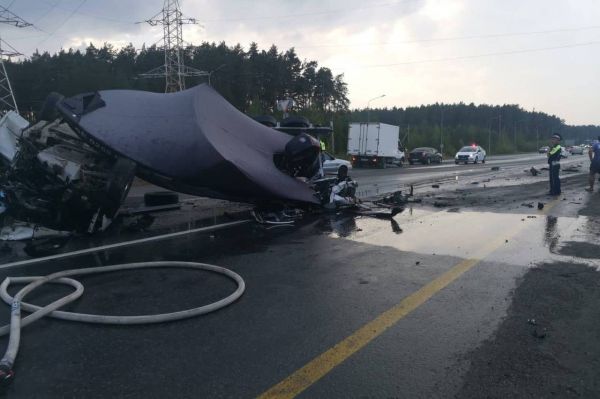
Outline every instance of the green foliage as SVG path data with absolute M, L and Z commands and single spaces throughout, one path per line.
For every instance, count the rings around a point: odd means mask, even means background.
M 334 75 L 327 67 L 319 67 L 316 61 L 300 61 L 293 48 L 281 53 L 274 45 L 267 51 L 259 49 L 254 42 L 246 53 L 239 44 L 230 48 L 223 42 L 218 44 L 205 42 L 198 46 L 190 46 L 184 50 L 185 64 L 200 70 L 211 72 L 211 85 L 237 108 L 251 114 L 262 114 L 274 112 L 275 100 L 290 97 L 296 102 L 298 111 L 313 111 L 327 114 L 348 110 L 347 88 L 342 75 Z M 85 92 L 110 89 L 134 89 L 158 92 L 164 91 L 164 79 L 139 79 L 138 75 L 164 64 L 164 52 L 154 45 L 137 50 L 131 44 L 118 50 L 108 43 L 99 48 L 91 43 L 84 52 L 71 49 L 54 54 L 36 52 L 29 58 L 21 62 L 6 63 L 19 108 L 25 113 L 39 110 L 46 96 L 53 91 L 69 96 Z M 208 81 L 205 77 L 187 78 L 187 88 Z
M 439 148 L 443 141 L 445 156 L 452 156 L 461 146 L 476 143 L 481 145 L 491 154 L 532 151 L 546 144 L 551 133 L 560 132 L 564 138 L 579 143 L 600 136 L 600 126 L 568 126 L 557 116 L 525 110 L 516 105 L 438 104 L 404 108 L 348 110 L 348 89 L 342 75 L 334 75 L 329 68 L 319 66 L 316 61 L 300 60 L 293 47 L 283 52 L 274 46 L 262 51 L 255 42 L 245 51 L 239 44 L 231 47 L 223 43 L 204 43 L 186 48 L 184 52 L 185 64 L 200 70 L 211 72 L 211 85 L 237 108 L 250 115 L 272 114 L 281 120 L 282 114 L 275 109 L 275 100 L 290 97 L 297 103 L 294 112 L 306 116 L 315 124 L 326 125 L 333 121 L 334 133 L 327 146 L 338 154 L 346 154 L 348 127 L 351 122 L 380 122 L 400 126 L 402 137 L 407 148 L 426 146 Z M 154 45 L 137 50 L 131 44 L 118 50 L 107 42 L 100 47 L 91 44 L 83 51 L 69 49 L 53 54 L 35 52 L 30 58 L 20 62 L 5 62 L 18 105 L 23 114 L 31 114 L 39 110 L 46 96 L 53 91 L 69 96 L 85 92 L 110 89 L 133 89 L 160 92 L 164 91 L 164 79 L 139 79 L 138 75 L 164 64 L 164 53 Z M 208 81 L 205 77 L 187 78 L 187 87 Z
M 558 116 L 532 111 L 527 111 L 516 105 L 505 105 L 501 106 L 465 104 L 437 104 L 416 107 L 384 109 L 371 109 L 369 113 L 366 109 L 354 110 L 350 113 L 350 121 L 355 122 L 364 122 L 368 119 L 373 122 L 381 122 L 399 126 L 407 148 L 426 146 L 440 148 L 440 141 L 444 144 L 444 156 L 453 156 L 460 147 L 476 143 L 485 148 L 489 153 L 494 154 L 534 151 L 542 145 L 546 145 L 551 134 L 559 131 L 565 140 L 573 140 L 578 144 L 588 139 L 596 138 L 600 133 L 600 126 L 568 126 Z

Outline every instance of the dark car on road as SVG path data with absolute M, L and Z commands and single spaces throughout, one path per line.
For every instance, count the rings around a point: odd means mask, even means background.
M 438 152 L 435 148 L 425 147 L 419 147 L 421 148 L 416 148 L 411 151 L 408 158 L 410 164 L 412 165 L 417 162 L 424 164 L 438 163 L 441 164 L 442 162 L 442 154 Z

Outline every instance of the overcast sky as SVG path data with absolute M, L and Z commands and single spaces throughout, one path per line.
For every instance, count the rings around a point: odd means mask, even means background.
M 518 104 L 529 110 L 535 109 L 560 116 L 570 124 L 600 124 L 600 0 L 306 0 L 179 0 L 184 16 L 197 18 L 201 25 L 184 27 L 184 41 L 194 44 L 225 41 L 230 46 L 239 43 L 246 49 L 253 40 L 264 50 L 275 44 L 282 51 L 294 46 L 300 59 L 313 60 L 339 74 L 343 73 L 349 88 L 349 97 L 353 108 L 365 107 L 369 99 L 385 94 L 383 98 L 371 101 L 371 107 L 409 106 L 439 102 L 449 103 L 462 101 L 467 103 Z M 85 48 L 90 41 L 99 45 L 107 41 L 119 47 L 130 42 L 139 47 L 161 41 L 163 29 L 135 23 L 150 18 L 162 9 L 164 0 L 0 0 L 1 4 L 37 27 L 20 29 L 4 25 L 0 27 L 1 38 L 29 57 L 35 50 L 55 52 L 62 48 Z

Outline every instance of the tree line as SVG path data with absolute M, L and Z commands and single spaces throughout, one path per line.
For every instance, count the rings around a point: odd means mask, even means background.
M 293 98 L 301 109 L 313 109 L 324 112 L 347 111 L 349 103 L 347 96 L 348 90 L 342 75 L 334 75 L 330 69 L 319 65 L 316 61 L 300 60 L 294 49 L 280 51 L 273 45 L 267 50 L 259 50 L 257 43 L 252 43 L 247 52 L 239 44 L 230 48 L 223 42 L 218 44 L 205 42 L 198 46 L 189 46 L 183 50 L 185 65 L 210 73 L 210 84 L 231 103 L 243 112 L 261 114 L 273 112 L 276 99 Z M 164 64 L 164 52 L 155 45 L 138 49 L 131 44 L 116 50 L 109 42 L 100 47 L 90 44 L 84 51 L 69 49 L 53 54 L 37 51 L 30 57 L 18 62 L 10 62 L 6 64 L 19 109 L 23 112 L 37 111 L 48 94 L 53 91 L 69 96 L 90 91 L 114 89 L 132 89 L 159 92 L 164 92 L 164 79 L 145 79 L 138 76 Z M 186 81 L 187 88 L 208 81 L 207 77 L 188 77 Z
M 453 155 L 460 147 L 476 143 L 492 154 L 535 151 L 541 146 L 548 144 L 549 138 L 553 133 L 560 133 L 564 139 L 564 143 L 580 144 L 600 136 L 600 126 L 569 126 L 558 116 L 536 111 L 528 111 L 517 105 L 476 105 L 472 103 L 445 104 L 437 103 L 416 107 L 362 110 L 353 110 L 349 119 L 353 122 L 366 121 L 368 112 L 370 120 L 400 126 L 405 145 L 409 148 L 424 146 L 439 148 L 443 147 L 443 152 L 447 155 Z
M 450 155 L 463 145 L 478 143 L 493 154 L 535 150 L 540 146 L 546 144 L 551 133 L 559 132 L 567 139 L 578 143 L 600 136 L 600 126 L 569 126 L 557 116 L 537 111 L 527 111 L 517 105 L 434 104 L 403 108 L 363 109 L 349 110 L 348 89 L 342 75 L 336 75 L 328 68 L 310 60 L 301 60 L 293 47 L 282 52 L 274 45 L 267 50 L 259 49 L 257 43 L 252 43 L 246 52 L 241 45 L 228 46 L 224 43 L 204 43 L 198 46 L 187 46 L 183 52 L 185 65 L 210 73 L 211 85 L 239 110 L 250 115 L 273 115 L 281 119 L 282 115 L 276 110 L 275 103 L 277 99 L 292 98 L 296 104 L 293 112 L 306 116 L 314 123 L 327 124 L 333 120 L 335 134 L 329 141 L 337 154 L 346 152 L 348 125 L 352 122 L 376 121 L 400 126 L 404 144 L 408 149 L 420 146 L 442 147 L 445 154 Z M 36 51 L 31 57 L 18 61 L 5 63 L 21 113 L 32 114 L 39 110 L 46 96 L 53 91 L 69 96 L 90 91 L 114 89 L 130 89 L 164 92 L 164 79 L 142 79 L 139 75 L 164 64 L 164 52 L 155 45 L 138 49 L 131 44 L 116 50 L 109 42 L 97 47 L 92 43 L 84 51 L 69 49 L 53 54 Z M 208 77 L 191 77 L 186 80 L 187 88 L 208 81 Z

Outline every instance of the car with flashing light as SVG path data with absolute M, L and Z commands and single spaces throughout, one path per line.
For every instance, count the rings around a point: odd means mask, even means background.
M 486 151 L 480 146 L 474 144 L 470 146 L 464 146 L 456 153 L 455 158 L 455 164 L 463 163 L 467 164 L 471 162 L 477 164 L 478 162 L 485 163 L 486 159 Z
M 326 151 L 322 151 L 321 155 L 323 164 L 323 170 L 325 174 L 338 174 L 340 170 L 345 168 L 347 173 L 352 168 L 352 164 L 348 161 L 340 158 L 336 158 L 331 154 Z
M 434 148 L 428 147 L 421 147 L 413 149 L 409 154 L 408 159 L 410 166 L 418 162 L 423 164 L 428 165 L 432 163 L 436 163 L 441 164 L 443 159 L 443 155 Z

